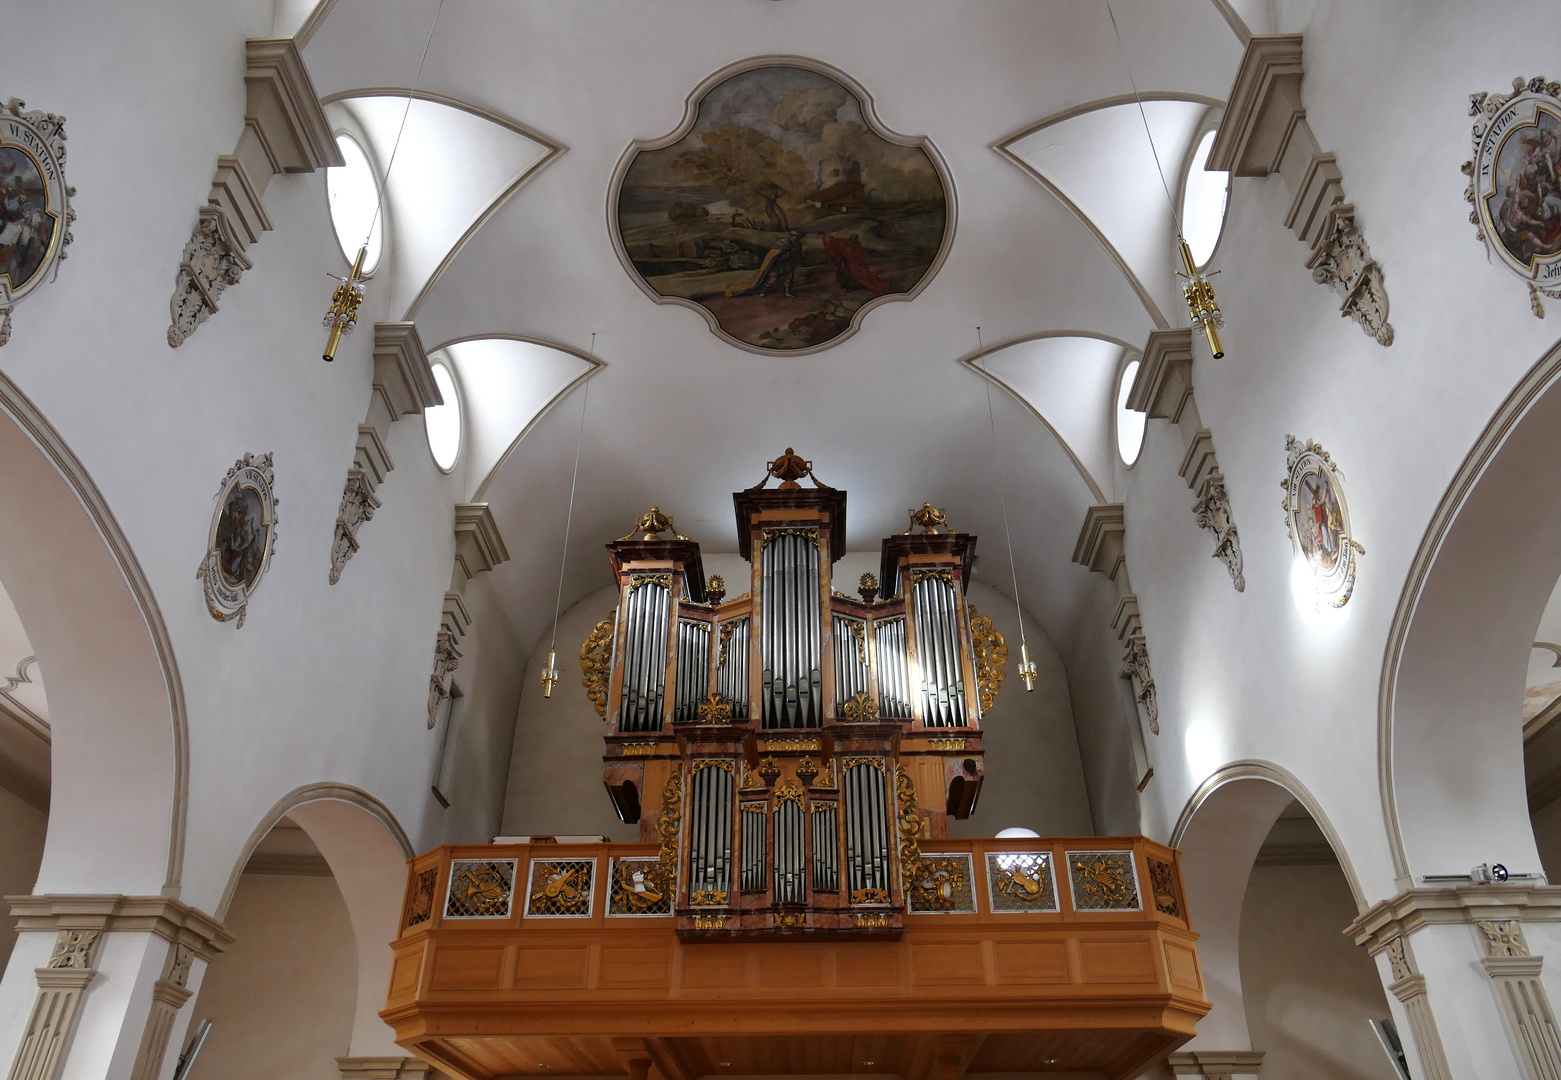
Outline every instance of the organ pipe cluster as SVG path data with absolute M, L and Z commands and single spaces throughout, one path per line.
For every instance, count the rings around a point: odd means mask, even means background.
M 699 544 L 677 532 L 671 517 L 653 508 L 628 536 L 606 545 L 620 592 L 608 670 L 591 690 L 605 705 L 604 783 L 621 818 L 640 824 L 643 839 L 662 839 L 663 880 L 675 885 L 679 933 L 694 938 L 788 935 L 892 936 L 900 932 L 912 879 L 919 873 L 917 838 L 946 836 L 947 820 L 974 812 L 983 779 L 980 688 L 974 657 L 971 614 L 965 597 L 977 538 L 953 531 L 930 503 L 910 513 L 910 528 L 882 541 L 878 575 L 862 575 L 859 598 L 834 591 L 834 566 L 845 552 L 846 493 L 818 481 L 809 463 L 787 448 L 757 486 L 734 494 L 739 554 L 750 564 L 748 589 L 728 599 L 724 580 L 704 578 Z M 675 857 L 665 832 L 676 829 Z

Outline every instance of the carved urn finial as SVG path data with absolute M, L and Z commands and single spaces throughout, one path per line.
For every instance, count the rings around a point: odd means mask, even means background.
M 864 603 L 874 603 L 880 588 L 876 575 L 869 573 L 863 573 L 859 579 L 859 592 Z
M 768 474 L 782 481 L 780 489 L 794 489 L 800 487 L 797 482 L 800 478 L 811 474 L 812 468 L 811 462 L 796 454 L 792 447 L 787 447 L 785 453 L 767 464 Z
M 677 532 L 672 516 L 662 511 L 656 506 L 652 506 L 649 511 L 637 519 L 634 529 L 619 540 L 633 540 L 636 532 L 642 533 L 640 539 L 645 541 L 660 539 L 661 534 L 670 531 L 679 541 L 691 539 Z
M 706 587 L 706 593 L 710 603 L 714 605 L 720 604 L 727 593 L 723 575 L 709 575 Z
M 946 522 L 946 512 L 942 509 L 933 508 L 930 503 L 924 502 L 923 507 L 919 509 L 912 509 L 908 511 L 912 528 L 905 531 L 908 535 L 914 528 L 919 527 L 926 533 L 936 534 L 940 526 L 946 534 L 952 534 L 952 530 L 948 526 Z

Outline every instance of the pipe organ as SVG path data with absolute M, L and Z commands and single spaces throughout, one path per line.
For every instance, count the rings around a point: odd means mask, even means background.
M 907 911 L 938 910 L 942 878 L 908 855 L 920 839 L 945 837 L 947 817 L 966 818 L 975 808 L 983 780 L 980 722 L 983 696 L 990 701 L 1002 672 L 977 669 L 971 614 L 965 599 L 977 538 L 952 531 L 930 503 L 910 513 L 910 529 L 883 541 L 878 575 L 863 575 L 856 598 L 834 589 L 833 567 L 844 552 L 847 494 L 816 479 L 809 463 L 788 448 L 757 486 L 734 494 L 740 553 L 750 564 L 749 590 L 727 600 L 724 580 L 704 578 L 698 544 L 676 532 L 672 517 L 653 507 L 630 534 L 606 546 L 621 594 L 611 626 L 610 663 L 594 665 L 592 696 L 607 723 L 604 781 L 617 812 L 649 841 L 676 827 L 677 844 L 653 870 L 658 890 L 674 897 L 680 935 L 706 938 L 791 932 L 895 937 Z
M 845 535 L 846 495 L 814 478 L 810 464 L 787 449 L 759 486 L 734 494 L 740 552 L 750 565 L 748 589 L 728 599 L 725 581 L 704 576 L 699 549 L 656 507 L 608 548 L 620 602 L 592 633 L 580 652 L 586 692 L 605 724 L 604 782 L 620 817 L 641 826 L 636 844 L 550 836 L 498 837 L 491 844 L 447 845 L 411 859 L 384 1012 L 401 1046 L 457 1080 L 505 1080 L 544 1075 L 665 1080 L 866 1073 L 920 1080 L 1063 1074 L 1129 1080 L 1188 1040 L 1208 1008 L 1175 850 L 1143 837 L 948 838 L 947 821 L 973 812 L 983 781 L 981 717 L 996 696 L 1007 645 L 965 597 L 976 538 L 953 531 L 930 504 L 912 512 L 909 531 L 884 539 L 877 574 L 862 574 L 854 598 L 833 587 Z

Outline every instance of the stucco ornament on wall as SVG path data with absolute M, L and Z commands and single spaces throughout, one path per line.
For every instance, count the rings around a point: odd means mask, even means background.
M 12 308 L 52 276 L 73 238 L 69 227 L 76 217 L 68 202 L 76 191 L 64 183 L 65 146 L 64 117 L 26 108 L 22 99 L 10 98 L 0 109 L 0 347 L 9 340 Z
M 1546 315 L 1540 296 L 1561 299 L 1561 82 L 1515 78 L 1512 93 L 1475 93 L 1470 97 L 1470 114 L 1476 118 L 1471 133 L 1474 157 L 1463 164 L 1463 172 L 1471 178 L 1464 197 L 1474 205 L 1469 217 L 1490 255 L 1527 282 L 1533 314 L 1541 319 Z
M 274 495 L 274 478 L 271 452 L 260 455 L 245 453 L 225 475 L 217 497 L 205 555 L 196 576 L 202 581 L 208 608 L 213 618 L 224 622 L 237 619 L 236 627 L 242 627 L 249 601 L 267 568 L 275 546 L 277 500 Z
M 1327 452 L 1313 441 L 1302 443 L 1288 434 L 1286 438 L 1288 476 L 1280 483 L 1286 493 L 1282 505 L 1286 513 L 1287 525 L 1297 556 L 1310 566 L 1317 607 L 1342 607 L 1351 597 L 1356 576 L 1357 557 L 1366 551 L 1352 536 L 1347 507 L 1341 485 L 1342 475 Z

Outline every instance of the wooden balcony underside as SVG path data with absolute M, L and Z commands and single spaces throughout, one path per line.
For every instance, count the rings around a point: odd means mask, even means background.
M 500 918 L 445 918 L 452 861 L 513 857 L 521 868 L 535 859 L 574 860 L 644 857 L 650 845 L 444 848 L 413 861 L 412 884 L 435 868 L 437 905 L 399 937 L 385 1017 L 402 1046 L 453 1075 L 478 1080 L 515 1076 L 623 1076 L 669 1080 L 783 1075 L 892 1075 L 914 1080 L 955 1080 L 963 1074 L 1040 1073 L 1130 1077 L 1186 1041 L 1207 1009 L 1193 933 L 1183 918 L 1157 910 L 1152 898 L 1138 910 L 1075 911 L 1067 883 L 1058 881 L 1056 911 L 1018 913 L 993 912 L 990 883 L 978 872 L 972 912 L 906 915 L 899 940 L 810 939 L 806 934 L 709 942 L 679 940 L 674 918 L 609 915 L 608 871 L 596 872 L 588 914 L 573 918 L 528 915 L 525 894 L 537 878 L 518 881 L 514 909 Z M 971 852 L 978 869 L 992 841 L 946 841 L 937 845 Z M 1122 837 L 1109 843 L 1160 859 L 1169 849 Z M 1037 841 L 1061 855 L 1075 841 Z

